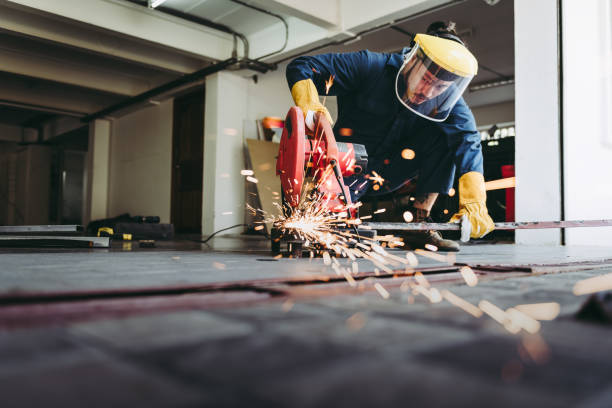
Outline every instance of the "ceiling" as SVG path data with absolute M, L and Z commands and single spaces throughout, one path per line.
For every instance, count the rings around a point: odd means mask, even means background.
M 167 8 L 172 9 L 204 19 L 207 19 L 219 24 L 225 25 L 247 36 L 259 31 L 264 27 L 278 23 L 278 19 L 270 15 L 244 6 L 229 0 L 166 0 L 163 4 L 163 8 Z
M 85 27 L 70 21 L 52 19 L 58 32 L 84 35 L 86 28 L 93 43 L 99 43 L 104 52 L 0 29 L 0 53 L 3 57 L 1 66 L 9 66 L 6 61 L 12 58 L 15 62 L 11 69 L 1 69 L 0 74 L 0 87 L 3 91 L 0 102 L 5 99 L 31 105 L 33 109 L 17 112 L 18 108 L 0 105 L 0 123 L 35 126 L 50 117 L 36 110 L 36 106 L 52 106 L 66 112 L 94 112 L 123 99 L 174 79 L 186 72 L 192 72 L 211 62 L 206 59 L 107 31 Z M 433 12 L 423 13 L 366 31 L 346 44 L 325 45 L 324 41 L 317 42 L 318 48 L 308 53 L 346 52 L 364 49 L 386 52 L 397 51 L 410 43 L 410 33 L 423 32 L 433 20 L 451 20 L 456 22 L 457 29 L 480 62 L 480 71 L 473 84 L 485 83 L 514 75 L 514 53 L 513 0 L 501 0 L 492 7 L 483 0 L 455 1 L 446 6 L 440 7 Z M 270 26 L 279 25 L 278 18 L 230 0 L 167 0 L 158 11 L 170 10 L 194 19 L 211 21 L 248 36 Z M 28 61 L 32 74 L 25 74 L 20 68 L 20 61 Z M 68 67 L 75 75 L 61 75 L 60 67 Z M 276 58 L 284 60 L 301 55 L 296 51 L 296 55 L 285 55 Z M 142 6 L 146 6 L 146 0 L 127 0 Z M 261 1 L 243 0 L 259 6 L 266 3 Z M 344 32 L 344 38 L 350 38 L 358 32 Z M 157 56 L 157 62 L 169 62 L 164 65 L 151 64 Z M 28 92 L 29 100 L 17 100 Z M 131 4 L 144 14 L 148 10 Z M 22 10 L 6 9 L 6 12 L 16 13 Z M 278 10 L 274 13 L 291 19 Z
M 495 6 L 490 6 L 483 0 L 466 0 L 465 2 L 452 4 L 434 12 L 408 19 L 394 26 L 407 33 L 424 33 L 430 23 L 436 21 L 454 21 L 458 32 L 462 37 L 468 47 L 477 58 L 481 69 L 473 81 L 474 84 L 498 80 L 502 77 L 513 77 L 514 73 L 514 0 L 500 0 Z M 345 45 L 337 45 L 323 48 L 315 51 L 316 53 L 335 52 L 348 52 L 368 49 L 372 51 L 385 52 L 399 51 L 410 43 L 411 36 L 396 29 L 388 27 L 362 36 L 361 40 Z

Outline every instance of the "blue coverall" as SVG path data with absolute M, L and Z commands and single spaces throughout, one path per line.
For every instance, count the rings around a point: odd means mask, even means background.
M 483 159 L 481 149 L 481 139 L 472 112 L 461 97 L 444 122 L 430 121 L 415 114 L 401 104 L 395 95 L 395 80 L 403 61 L 403 56 L 410 50 L 406 48 L 400 53 L 374 53 L 366 50 L 352 53 L 338 53 L 298 57 L 287 66 L 286 75 L 290 90 L 296 82 L 305 79 L 312 79 L 320 95 L 325 95 L 325 82 L 332 74 L 335 78 L 328 94 L 337 96 L 338 117 L 334 126 L 334 132 L 338 141 L 361 144 L 365 145 L 369 158 L 367 174 L 375 171 L 387 180 L 377 192 L 373 190 L 370 182 L 361 175 L 344 179 L 350 187 L 353 202 L 365 195 L 379 195 L 394 191 L 418 175 L 417 193 L 448 193 L 453 184 L 456 170 L 459 176 L 472 171 L 483 172 Z M 411 160 L 402 159 L 401 152 L 407 148 L 415 151 L 415 158 Z M 352 130 L 352 136 L 340 136 L 338 131 L 344 127 Z

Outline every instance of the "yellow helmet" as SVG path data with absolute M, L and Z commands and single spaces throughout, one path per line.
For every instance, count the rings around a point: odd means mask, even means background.
M 472 78 L 477 74 L 478 66 L 477 60 L 463 44 L 453 40 L 425 34 L 416 34 L 415 39 L 415 45 L 406 56 L 396 78 L 396 94 L 401 103 L 418 115 L 431 120 L 440 122 L 446 120 L 452 109 L 465 90 Z

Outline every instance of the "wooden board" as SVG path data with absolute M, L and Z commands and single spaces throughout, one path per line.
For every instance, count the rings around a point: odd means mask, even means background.
M 274 197 L 280 197 L 281 189 L 280 179 L 276 174 L 276 158 L 278 154 L 279 147 L 279 143 L 252 139 L 246 139 L 251 168 L 254 172 L 254 177 L 259 181 L 256 185 L 256 189 L 261 209 L 269 215 L 279 215 L 279 210 L 272 204 L 276 202 L 280 203 L 280 198 L 274 199 Z M 251 203 L 254 201 L 247 198 L 247 203 Z M 279 194 L 274 196 L 273 191 Z M 253 189 L 246 189 L 248 191 Z

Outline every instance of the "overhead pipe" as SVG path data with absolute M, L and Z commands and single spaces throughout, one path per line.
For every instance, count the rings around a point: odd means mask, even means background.
M 226 69 L 230 66 L 238 62 L 237 58 L 233 57 L 206 67 L 190 74 L 187 74 L 179 78 L 132 97 L 103 109 L 95 113 L 86 116 L 81 119 L 85 123 L 111 114 L 136 104 L 145 102 L 154 97 L 179 87 L 202 79 L 210 75 Z

